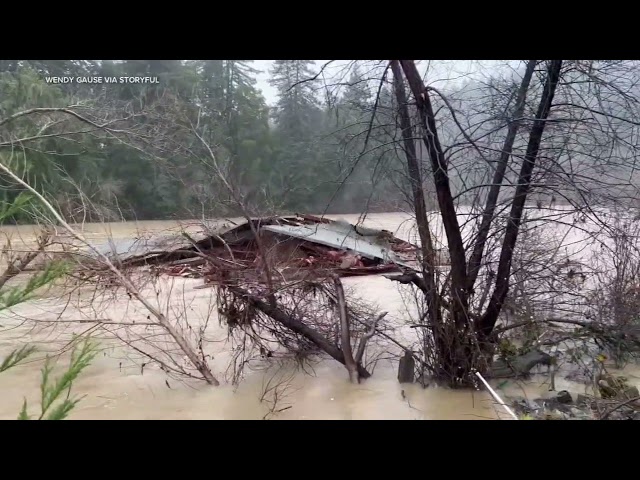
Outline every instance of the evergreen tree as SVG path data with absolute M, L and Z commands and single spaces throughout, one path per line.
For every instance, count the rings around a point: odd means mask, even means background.
M 327 183 L 328 166 L 318 146 L 323 124 L 323 114 L 314 89 L 319 85 L 311 69 L 312 60 L 276 60 L 272 66 L 270 83 L 277 88 L 279 98 L 273 114 L 276 125 L 275 135 L 277 144 L 271 181 L 276 192 L 283 197 L 283 207 L 290 210 L 301 209 L 318 209 L 322 207 L 318 191 L 325 192 L 329 190 Z

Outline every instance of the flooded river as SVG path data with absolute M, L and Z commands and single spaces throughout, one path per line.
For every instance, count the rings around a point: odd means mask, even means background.
M 111 336 L 94 332 L 102 341 L 100 354 L 74 385 L 73 392 L 84 397 L 71 415 L 72 419 L 423 419 L 505 419 L 509 418 L 486 392 L 458 391 L 397 384 L 395 364 L 379 364 L 372 378 L 359 385 L 349 384 L 345 367 L 330 359 L 315 363 L 312 372 L 304 373 L 286 364 L 279 370 L 247 370 L 245 378 L 237 388 L 223 380 L 230 355 L 225 329 L 212 317 L 206 335 L 213 350 L 212 370 L 222 383 L 220 387 L 210 387 L 196 381 L 180 381 L 170 378 L 158 368 L 140 366 L 144 362 L 133 349 L 125 348 Z M 83 303 L 83 308 L 70 308 L 65 296 L 50 294 L 45 298 L 18 306 L 12 314 L 0 316 L 0 358 L 4 357 L 10 350 L 27 342 L 36 342 L 41 349 L 55 351 L 70 341 L 71 334 L 86 331 L 91 325 L 70 322 L 91 317 L 111 320 L 115 322 L 143 320 L 147 313 L 125 295 L 118 296 L 117 302 L 92 300 L 89 292 L 78 292 L 77 296 Z M 24 365 L 0 374 L 0 419 L 16 418 L 25 397 L 32 411 L 38 407 L 41 355 Z M 402 322 L 406 312 L 398 287 L 382 277 L 344 279 L 345 286 L 354 290 Z M 83 231 L 91 242 L 103 243 L 110 234 L 114 238 L 130 238 L 145 232 L 154 233 L 181 228 L 173 221 L 152 221 L 83 226 Z M 214 315 L 215 298 L 213 289 L 194 289 L 202 280 L 171 279 L 173 293 L 178 292 L 181 304 L 194 316 Z M 400 237 L 413 239 L 408 215 L 396 214 L 368 215 L 364 225 L 396 231 Z M 34 227 L 3 227 L 2 233 L 11 236 L 12 245 L 32 244 Z M 510 389 L 523 389 L 526 394 L 535 397 L 547 388 L 540 381 L 523 384 L 511 383 Z M 267 387 L 277 383 L 282 380 L 277 405 L 273 406 Z M 573 392 L 585 388 L 559 379 L 557 389 L 570 388 Z M 38 328 L 38 322 L 52 319 L 61 324 L 55 328 Z M 182 228 L 198 230 L 198 222 L 183 222 Z M 340 217 L 352 222 L 357 221 L 357 216 L 347 215 Z

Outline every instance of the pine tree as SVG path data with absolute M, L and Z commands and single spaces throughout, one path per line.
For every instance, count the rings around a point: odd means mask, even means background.
M 285 199 L 284 206 L 290 210 L 301 209 L 318 209 L 321 202 L 312 200 L 318 197 L 317 193 L 328 191 L 327 178 L 327 165 L 318 146 L 319 135 L 322 134 L 323 116 L 315 91 L 318 84 L 311 69 L 312 60 L 276 60 L 273 65 L 270 83 L 277 88 L 279 98 L 273 114 L 276 125 L 275 135 L 277 140 L 277 149 L 272 178 L 277 194 Z

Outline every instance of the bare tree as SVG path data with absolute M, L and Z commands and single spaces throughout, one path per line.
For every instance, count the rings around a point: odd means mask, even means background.
M 394 61 L 390 62 L 395 79 L 399 126 L 404 138 L 404 147 L 414 192 L 414 207 L 423 250 L 422 276 L 406 276 L 395 278 L 401 281 L 411 280 L 425 296 L 427 325 L 422 326 L 434 337 L 435 359 L 433 374 L 451 384 L 471 383 L 469 373 L 475 369 L 485 371 L 489 366 L 496 339 L 495 328 L 514 282 L 513 262 L 525 218 L 526 206 L 532 192 L 542 189 L 550 190 L 559 196 L 577 185 L 574 178 L 569 178 L 562 172 L 563 162 L 571 153 L 568 143 L 591 131 L 577 109 L 571 110 L 568 119 L 565 99 L 576 92 L 578 82 L 590 74 L 579 64 L 561 61 L 527 62 L 520 84 L 511 98 L 507 121 L 496 129 L 504 131 L 502 146 L 494 150 L 479 134 L 474 134 L 446 94 L 434 88 L 425 85 L 414 61 Z M 464 219 L 456 204 L 462 193 L 454 191 L 452 184 L 460 175 L 454 150 L 441 144 L 441 129 L 434 104 L 434 96 L 439 103 L 438 114 L 448 113 L 453 127 L 459 130 L 465 150 L 493 169 L 493 177 L 490 183 L 465 185 L 466 191 L 486 191 L 485 203 L 478 216 L 476 233 L 470 237 L 468 224 L 473 227 L 473 218 Z M 433 242 L 428 236 L 434 229 L 425 213 L 420 168 L 412 140 L 414 127 L 426 149 L 442 224 L 451 258 L 451 268 L 442 281 L 437 281 L 438 275 L 433 273 Z M 411 92 L 419 118 L 418 126 L 413 127 L 405 91 L 405 82 Z M 525 118 L 531 108 L 526 104 L 533 97 L 538 99 L 532 120 Z M 538 65 L 546 65 L 542 72 L 538 72 L 539 85 L 533 81 Z M 603 118 L 616 119 L 612 113 L 599 111 Z M 618 92 L 628 103 L 636 101 Z M 488 241 L 494 237 L 493 246 L 488 250 Z M 603 85 L 591 75 L 589 80 Z M 561 100 L 554 103 L 558 90 Z M 592 115 L 594 108 L 584 106 Z M 562 184 L 558 184 L 559 176 L 564 176 Z

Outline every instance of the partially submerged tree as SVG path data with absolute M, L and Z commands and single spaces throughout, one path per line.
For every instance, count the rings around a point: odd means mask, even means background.
M 635 131 L 631 113 L 637 111 L 638 102 L 632 86 L 615 90 L 616 76 L 612 73 L 623 68 L 608 62 L 594 62 L 587 69 L 582 63 L 557 60 L 527 62 L 519 84 L 508 97 L 503 117 L 496 125 L 486 118 L 473 128 L 468 127 L 469 121 L 445 93 L 425 84 L 414 60 L 392 60 L 399 124 L 404 140 L 404 148 L 413 194 L 413 202 L 422 248 L 422 276 L 410 274 L 397 278 L 404 282 L 411 280 L 424 294 L 426 322 L 422 326 L 433 340 L 432 374 L 439 380 L 455 385 L 473 383 L 472 371 L 486 372 L 491 362 L 497 338 L 495 329 L 513 283 L 513 263 L 526 211 L 533 195 L 547 192 L 548 198 L 563 198 L 577 210 L 587 197 L 612 202 L 621 200 L 621 186 L 615 194 L 597 190 L 606 183 L 592 181 L 587 188 L 576 179 L 577 175 L 566 171 L 567 164 L 574 156 L 584 156 L 592 145 L 584 140 L 596 137 L 612 149 L 627 148 L 624 153 L 602 157 L 587 167 L 592 171 L 599 164 L 616 163 L 618 178 L 630 172 L 635 162 L 634 148 L 628 144 L 629 130 Z M 426 212 L 421 164 L 414 140 L 417 136 L 425 149 L 439 213 L 451 260 L 449 272 L 434 267 L 433 220 Z M 487 174 L 476 175 L 461 184 L 461 152 L 485 166 Z M 455 148 L 442 144 L 443 115 L 462 137 Z M 627 128 L 623 139 L 601 135 L 606 128 L 585 120 L 584 111 L 618 131 Z M 612 99 L 618 98 L 633 108 L 623 114 Z M 472 192 L 472 205 L 461 205 L 464 192 Z M 628 198 L 633 190 L 632 177 L 626 179 Z M 413 123 L 412 102 L 415 106 L 419 122 Z M 481 291 L 492 290 L 487 303 Z M 565 221 L 556 217 L 540 223 Z M 492 130 L 486 133 L 480 126 L 488 124 Z M 496 132 L 503 132 L 501 145 L 496 137 Z M 582 207 L 584 216 L 592 213 Z M 608 96 L 601 94 L 606 87 Z

